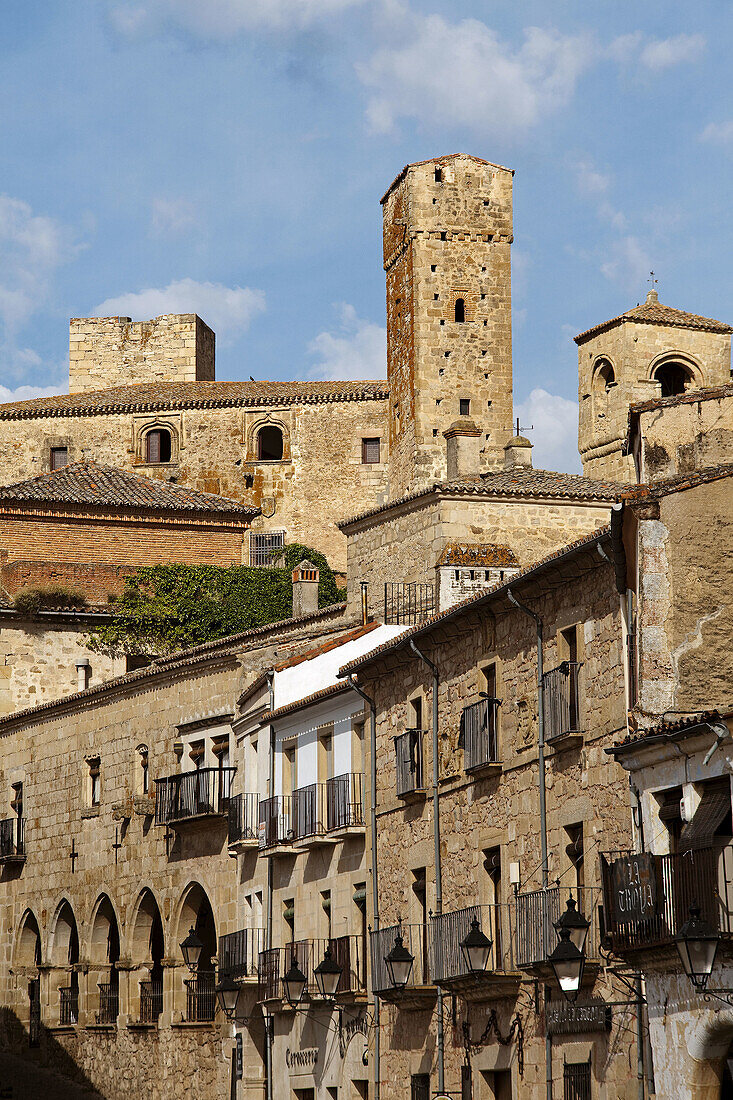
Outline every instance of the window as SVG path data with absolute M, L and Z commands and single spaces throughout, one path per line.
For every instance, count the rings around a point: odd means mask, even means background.
M 563 1100 L 591 1100 L 592 1096 L 591 1087 L 591 1065 L 590 1061 L 581 1063 L 565 1063 L 563 1070 Z
M 146 433 L 145 440 L 145 462 L 151 464 L 163 463 L 170 462 L 172 457 L 172 440 L 171 433 L 165 429 L 155 429 Z
M 145 795 L 149 793 L 149 754 L 147 745 L 140 745 L 137 750 L 139 757 L 139 782 L 138 784 L 140 792 Z
M 511 1070 L 494 1070 L 484 1074 L 488 1087 L 488 1100 L 512 1100 Z
M 608 359 L 602 358 L 596 362 L 595 377 L 598 387 L 603 389 L 607 392 L 615 383 L 615 376 L 613 367 L 611 363 Z
M 430 1076 L 426 1074 L 411 1075 L 411 1100 L 430 1100 Z
M 100 795 L 101 791 L 100 780 L 101 765 L 99 756 L 88 759 L 89 777 L 90 805 L 96 806 L 100 804 Z
M 286 930 L 285 934 L 289 939 L 293 944 L 295 936 L 295 898 L 291 899 L 285 899 L 283 902 L 283 919 Z
M 273 568 L 274 564 L 274 556 L 285 546 L 285 532 L 273 532 L 265 534 L 250 533 L 250 566 Z
M 667 397 L 684 393 L 692 381 L 692 376 L 690 371 L 683 363 L 671 362 L 660 365 L 654 372 L 654 376 L 661 386 L 661 397 Z
M 568 841 L 565 848 L 570 864 L 574 871 L 574 890 L 579 909 L 583 909 L 582 900 L 582 892 L 584 888 L 584 851 L 583 824 L 581 822 L 573 825 L 566 826 L 565 831 Z
M 408 702 L 408 728 L 418 730 L 422 730 L 423 712 L 423 701 L 421 696 L 418 696 Z
M 415 956 L 414 969 L 415 975 L 422 984 L 428 984 L 428 917 L 426 867 L 412 870 L 413 879 L 412 888 L 414 909 L 416 913 L 417 919 L 414 923 L 419 926 L 419 936 L 413 938 L 411 949 Z M 417 945 L 419 953 L 415 949 Z
M 278 461 L 282 460 L 284 447 L 282 430 L 278 427 L 269 425 L 261 428 L 257 435 L 257 458 L 262 461 Z
M 465 300 L 462 298 L 457 298 L 455 303 L 454 316 L 455 322 L 460 323 L 465 322 Z
M 499 846 L 484 850 L 483 864 L 486 875 L 487 895 L 491 916 L 491 923 L 490 930 L 483 929 L 487 935 L 493 939 L 493 956 L 497 967 L 501 966 L 503 957 L 502 942 L 502 911 L 503 893 L 501 851 Z
M 378 464 L 381 460 L 381 442 L 380 438 L 362 438 L 362 464 Z
M 435 182 L 443 182 L 443 171 L 441 167 L 436 167 L 434 171 L 434 176 Z
M 50 451 L 50 465 L 51 471 L 55 471 L 65 467 L 68 463 L 68 447 L 52 447 Z
M 321 902 L 323 911 L 325 915 L 325 920 L 326 938 L 330 941 L 332 937 L 332 911 L 331 890 L 326 890 L 321 892 Z
M 466 417 L 470 415 L 470 399 L 460 399 L 459 404 L 459 412 L 461 417 L 465 416 Z

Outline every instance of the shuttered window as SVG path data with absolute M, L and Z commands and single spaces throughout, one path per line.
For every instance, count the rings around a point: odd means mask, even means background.
M 164 429 L 156 429 L 148 432 L 145 437 L 145 462 L 152 464 L 162 463 L 171 461 L 172 455 L 172 441 L 170 432 Z
M 381 443 L 380 438 L 362 438 L 362 464 L 378 464 L 381 460 Z
M 50 460 L 51 470 L 54 471 L 65 467 L 68 463 L 68 449 L 65 447 L 52 447 L 50 453 Z

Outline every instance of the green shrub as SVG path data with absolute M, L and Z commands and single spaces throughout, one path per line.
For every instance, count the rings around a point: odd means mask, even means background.
M 20 614 L 31 617 L 46 609 L 81 609 L 87 607 L 87 599 L 84 594 L 76 590 L 57 585 L 47 586 L 30 586 L 18 591 L 13 600 L 13 606 Z

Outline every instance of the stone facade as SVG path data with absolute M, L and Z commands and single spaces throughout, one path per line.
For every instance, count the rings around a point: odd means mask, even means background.
M 733 452 L 733 384 L 676 396 L 631 406 L 626 449 L 633 457 L 638 482 L 652 484 L 700 469 L 728 463 Z
M 212 381 L 215 376 L 215 334 L 197 315 L 164 315 L 145 322 L 132 322 L 130 317 L 75 318 L 70 321 L 69 350 L 69 393 L 105 389 L 130 383 L 162 381 Z
M 607 535 L 589 539 L 510 585 L 517 598 L 541 616 L 544 627 L 544 663 L 550 692 L 569 656 L 580 663 L 577 716 L 568 735 L 553 704 L 546 705 L 546 780 L 550 892 L 534 894 L 542 885 L 538 777 L 537 648 L 533 620 L 509 603 L 506 586 L 413 632 L 416 646 L 438 669 L 438 776 L 442 902 L 443 917 L 429 916 L 438 909 L 432 798 L 434 764 L 431 744 L 432 678 L 429 670 L 404 642 L 348 666 L 376 701 L 377 863 L 379 915 L 371 911 L 372 959 L 391 948 L 400 919 L 415 971 L 403 994 L 384 987 L 381 1014 L 381 1096 L 386 1100 L 407 1096 L 411 1077 L 428 1076 L 430 1094 L 439 1090 L 439 1043 L 435 980 L 438 968 L 444 977 L 444 1089 L 455 1096 L 465 1083 L 465 1023 L 470 1027 L 472 1096 L 541 1098 L 546 1095 L 543 999 L 534 994 L 534 976 L 547 983 L 551 1013 L 557 1010 L 558 995 L 547 972 L 530 965 L 542 925 L 542 904 L 562 908 L 571 892 L 591 922 L 588 957 L 598 960 L 600 886 L 598 852 L 628 844 L 630 826 L 625 777 L 604 751 L 625 727 L 625 691 L 620 599 L 611 565 L 612 539 Z M 615 1008 L 610 1033 L 601 1027 L 552 1038 L 553 1095 L 561 1095 L 565 1063 L 591 1062 L 593 1095 L 615 1100 L 637 1097 L 637 1083 L 629 1077 L 634 1022 L 629 1009 Z M 495 748 L 478 761 L 464 707 L 480 706 L 480 691 L 499 698 Z M 493 946 L 487 976 L 467 979 L 458 944 L 474 911 Z M 401 738 L 414 726 L 421 727 L 422 777 L 400 798 Z M 621 1000 L 612 975 L 591 964 L 581 999 Z M 502 1043 L 491 1028 L 482 1035 L 489 1011 L 494 1009 Z
M 393 498 L 447 476 L 443 433 L 459 415 L 470 415 L 482 430 L 484 469 L 500 464 L 512 421 L 511 302 L 510 253 L 512 238 L 512 171 L 470 156 L 457 155 L 407 166 L 383 196 L 383 250 L 387 284 L 388 379 L 390 384 L 389 429 L 390 453 L 390 493 Z
M 577 336 L 579 372 L 579 446 L 584 472 L 589 476 L 633 483 L 635 476 L 632 458 L 624 452 L 629 406 L 665 395 L 661 379 L 671 366 L 679 370 L 679 379 L 669 378 L 670 387 L 679 385 L 682 390 L 724 385 L 730 381 L 731 330 L 729 326 L 659 305 L 656 291 L 650 291 L 644 305 Z M 671 431 L 666 443 L 674 444 L 674 424 Z

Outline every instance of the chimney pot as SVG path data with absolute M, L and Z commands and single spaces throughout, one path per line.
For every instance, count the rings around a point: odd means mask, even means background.
M 532 468 L 532 444 L 527 438 L 520 436 L 513 436 L 504 447 L 505 465 L 507 469 L 519 466 Z
M 481 432 L 473 420 L 467 417 L 462 417 L 455 421 L 443 434 L 447 444 L 447 480 L 459 480 L 478 477 L 480 473 L 480 450 Z
M 309 561 L 303 560 L 295 568 L 292 573 L 293 592 L 292 613 L 293 618 L 301 618 L 315 613 L 318 609 L 319 568 Z

